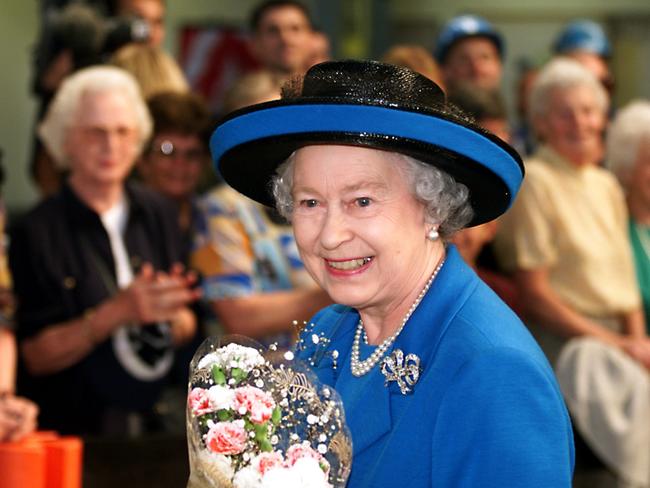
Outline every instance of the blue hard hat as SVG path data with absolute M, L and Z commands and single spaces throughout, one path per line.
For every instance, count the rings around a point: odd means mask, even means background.
M 611 48 L 610 43 L 604 31 L 600 25 L 590 20 L 580 19 L 567 24 L 555 41 L 553 45 L 553 51 L 557 54 L 562 54 L 577 50 L 587 51 L 597 54 L 602 57 L 609 57 L 611 54 Z
M 443 63 L 450 48 L 459 40 L 470 37 L 484 37 L 492 41 L 496 47 L 501 58 L 503 58 L 505 48 L 503 38 L 494 27 L 491 23 L 481 17 L 474 15 L 462 15 L 453 18 L 444 25 L 438 37 L 434 50 L 434 56 L 439 63 Z

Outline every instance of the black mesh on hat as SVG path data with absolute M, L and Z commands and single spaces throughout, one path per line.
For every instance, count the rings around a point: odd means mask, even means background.
M 344 98 L 348 100 L 371 101 L 389 104 L 396 104 L 417 107 L 439 107 L 445 105 L 445 96 L 442 90 L 433 82 L 427 78 L 408 69 L 377 62 L 344 61 L 340 62 L 327 62 L 319 64 L 310 69 L 305 76 L 301 96 L 306 97 L 317 97 Z

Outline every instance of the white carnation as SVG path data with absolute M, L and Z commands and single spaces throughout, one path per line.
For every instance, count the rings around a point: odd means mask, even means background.
M 261 479 L 261 488 L 303 488 L 299 474 L 295 470 L 282 467 L 276 467 L 268 470 Z
M 258 471 L 251 466 L 247 466 L 236 473 L 236 474 L 233 480 L 233 488 L 260 488 L 261 479 Z
M 201 369 L 212 366 L 213 364 L 217 363 L 218 359 L 218 357 L 216 353 L 210 353 L 206 355 L 198 362 L 197 369 Z
M 295 471 L 300 480 L 300 486 L 303 488 L 331 488 L 331 486 L 328 482 L 325 474 L 321 468 L 318 460 L 310 457 L 302 457 L 296 461 L 290 470 Z
M 228 345 L 221 347 L 215 351 L 204 356 L 198 363 L 197 368 L 200 369 L 216 365 L 221 368 L 226 369 L 237 367 L 249 373 L 255 367 L 264 364 L 264 359 L 260 353 L 256 349 L 233 343 L 228 344 Z
M 212 405 L 213 405 L 216 410 L 228 409 L 232 409 L 234 403 L 235 395 L 234 390 L 220 385 L 216 385 L 209 388 L 208 392 L 208 396 Z

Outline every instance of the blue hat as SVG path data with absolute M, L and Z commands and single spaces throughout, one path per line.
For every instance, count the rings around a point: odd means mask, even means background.
M 274 202 L 270 189 L 271 180 L 278 166 L 300 147 L 317 144 L 351 145 L 385 150 L 405 154 L 437 167 L 468 187 L 475 216 L 470 225 L 476 225 L 496 218 L 511 205 L 523 180 L 524 168 L 518 153 L 502 140 L 479 127 L 466 117 L 454 112 L 446 102 L 443 91 L 431 80 L 406 68 L 370 61 L 335 61 L 316 64 L 306 74 L 299 92 L 283 99 L 251 106 L 231 113 L 218 125 L 210 140 L 211 153 L 217 170 L 228 184 L 251 199 L 272 207 Z
M 606 58 L 611 55 L 611 48 L 610 43 L 604 31 L 600 25 L 590 20 L 576 20 L 566 25 L 556 40 L 553 46 L 553 51 L 558 54 L 562 54 L 577 50 L 592 52 L 602 57 Z
M 460 40 L 470 37 L 484 37 L 493 42 L 501 58 L 503 59 L 505 47 L 503 39 L 491 23 L 481 17 L 474 15 L 464 15 L 453 18 L 444 25 L 438 37 L 434 51 L 434 56 L 439 63 L 444 63 L 446 57 L 451 47 Z

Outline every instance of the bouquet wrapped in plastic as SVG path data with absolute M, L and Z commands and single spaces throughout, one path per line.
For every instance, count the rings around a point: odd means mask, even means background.
M 209 338 L 198 349 L 191 363 L 187 410 L 187 430 L 191 472 L 187 488 L 344 488 L 351 468 L 352 445 L 350 435 L 346 426 L 341 400 L 332 388 L 321 384 L 305 364 L 294 359 L 291 353 L 280 354 L 271 347 L 267 352 L 246 338 L 231 338 L 229 343 Z

